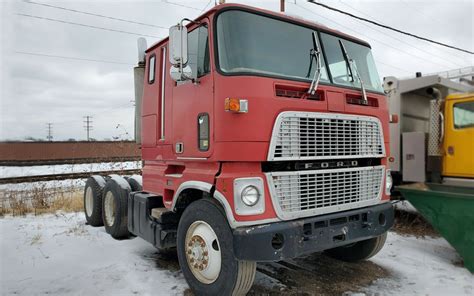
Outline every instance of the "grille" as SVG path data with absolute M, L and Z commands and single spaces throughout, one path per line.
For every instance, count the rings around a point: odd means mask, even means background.
M 350 158 L 377 157 L 381 157 L 385 156 L 382 128 L 379 120 L 373 117 L 338 114 L 322 113 L 292 112 L 282 112 L 277 119 L 273 133 L 268 160 L 296 160 Z
M 378 166 L 374 167 L 364 167 L 344 169 L 321 170 L 313 171 L 279 172 L 267 173 L 267 177 L 275 206 L 279 215 L 283 219 L 300 218 L 305 216 L 316 215 L 366 206 L 377 203 L 381 197 L 382 183 L 384 172 L 384 166 Z

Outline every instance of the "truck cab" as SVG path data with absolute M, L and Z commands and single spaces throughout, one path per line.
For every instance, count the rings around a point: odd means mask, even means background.
M 277 261 L 323 251 L 336 258 L 347 261 L 364 260 L 376 254 L 384 245 L 387 230 L 393 225 L 393 209 L 390 201 L 391 178 L 387 165 L 389 135 L 387 102 L 369 44 L 351 36 L 311 22 L 243 5 L 226 4 L 216 6 L 194 20 L 184 19 L 170 30 L 170 35 L 147 49 L 135 72 L 143 71 L 137 101 L 141 147 L 143 162 L 143 189 L 129 194 L 126 209 L 128 231 L 147 240 L 159 248 L 177 247 L 179 261 L 186 279 L 195 294 L 219 295 L 244 294 L 252 287 L 257 261 Z
M 444 119 L 442 145 L 444 157 L 443 158 L 442 175 L 446 177 L 463 178 L 467 178 L 474 179 L 474 93 L 457 93 L 448 95 L 445 99 L 444 107 L 442 111 Z

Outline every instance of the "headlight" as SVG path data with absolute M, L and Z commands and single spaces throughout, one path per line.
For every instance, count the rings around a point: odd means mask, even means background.
M 261 214 L 265 212 L 265 200 L 264 183 L 262 178 L 258 177 L 249 177 L 247 178 L 237 178 L 233 180 L 234 201 L 235 213 L 238 215 L 256 215 Z
M 391 193 L 391 189 L 393 185 L 393 180 L 391 175 L 391 171 L 390 170 L 386 170 L 386 174 L 385 191 L 386 195 L 390 195 Z
M 260 197 L 260 194 L 258 190 L 255 186 L 250 185 L 250 186 L 245 187 L 242 191 L 241 196 L 241 198 L 244 204 L 248 206 L 254 206 L 258 201 Z

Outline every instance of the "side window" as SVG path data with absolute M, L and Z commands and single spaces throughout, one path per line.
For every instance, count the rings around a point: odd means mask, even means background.
M 458 129 L 472 127 L 474 127 L 474 101 L 467 101 L 469 102 L 456 103 L 453 108 L 454 118 L 454 127 Z
M 189 33 L 188 34 L 188 65 L 191 67 L 194 80 L 195 79 L 204 76 L 210 72 L 209 42 L 208 37 L 208 29 L 205 25 L 197 28 Z
M 149 57 L 148 79 L 148 83 L 151 84 L 153 84 L 155 80 L 156 57 L 153 53 L 153 55 Z

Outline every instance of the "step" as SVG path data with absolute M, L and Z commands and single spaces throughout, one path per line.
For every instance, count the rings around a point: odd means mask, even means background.
M 164 207 L 158 207 L 160 208 L 155 208 L 151 209 L 151 217 L 155 219 L 158 222 L 162 224 L 171 224 L 178 223 L 179 221 L 179 215 L 171 210 Z

